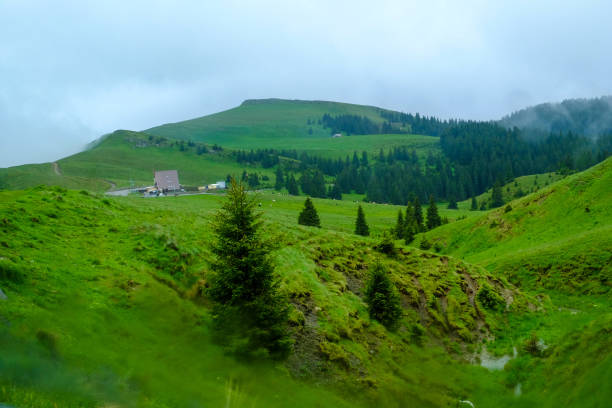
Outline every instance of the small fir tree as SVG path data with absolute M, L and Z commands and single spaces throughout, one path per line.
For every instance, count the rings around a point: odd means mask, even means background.
M 287 183 L 286 187 L 290 195 L 299 195 L 299 188 L 296 180 L 293 174 L 291 174 L 287 179 Z
M 342 200 L 342 193 L 340 188 L 338 184 L 337 183 L 330 187 L 330 189 L 328 195 L 329 198 L 337 200 Z
M 424 220 L 422 208 L 418 197 L 416 195 L 413 202 L 414 213 L 414 217 L 417 229 L 417 232 L 421 232 L 424 231 Z
M 476 211 L 478 208 L 477 201 L 475 197 L 472 197 L 471 202 L 471 206 L 470 210 L 472 211 Z
M 458 209 L 458 205 L 456 200 L 452 197 L 451 197 L 448 204 L 448 209 Z
M 398 240 L 404 238 L 406 228 L 402 210 L 400 209 L 397 216 L 396 225 L 394 229 L 395 236 Z
M 433 197 L 431 194 L 430 199 L 429 206 L 427 210 L 427 225 L 428 231 L 439 226 L 443 223 L 438 213 L 437 207 Z
M 282 189 L 285 184 L 284 175 L 283 177 L 283 172 L 280 166 L 276 168 L 275 181 L 275 190 L 278 191 L 282 190 Z
M 362 207 L 359 204 L 358 208 L 356 221 L 355 234 L 363 236 L 368 236 L 369 234 L 369 227 L 368 227 Z
M 306 198 L 304 205 L 304 208 L 299 215 L 298 220 L 298 224 L 308 226 L 320 227 L 320 220 L 317 212 L 310 198 Z
M 502 206 L 504 203 L 502 189 L 501 183 L 497 180 L 493 187 L 492 191 L 491 202 L 491 208 L 496 208 Z
M 289 354 L 291 342 L 287 332 L 288 304 L 278 291 L 278 282 L 274 274 L 274 268 L 270 255 L 270 245 L 262 239 L 260 231 L 261 225 L 261 214 L 255 211 L 256 205 L 255 198 L 249 198 L 243 185 L 232 179 L 226 200 L 219 211 L 213 229 L 216 238 L 211 250 L 217 256 L 211 264 L 212 275 L 209 279 L 210 284 L 208 294 L 213 302 L 213 324 L 217 338 L 232 351 L 243 357 L 261 357 L 284 358 Z
M 391 281 L 384 267 L 379 263 L 374 265 L 365 293 L 370 317 L 378 321 L 391 330 L 396 328 L 403 313 L 402 310 L 399 295 L 395 286 Z

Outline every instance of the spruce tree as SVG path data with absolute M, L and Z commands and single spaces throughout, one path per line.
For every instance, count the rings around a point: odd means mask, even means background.
M 304 205 L 304 209 L 302 211 L 299 215 L 298 220 L 298 224 L 308 226 L 320 227 L 320 220 L 316 210 L 312 202 L 309 197 L 305 201 Z
M 423 212 L 418 196 L 415 196 L 413 203 L 414 211 L 414 215 L 415 223 L 417 228 L 417 232 L 421 232 L 424 231 L 424 221 Z
M 397 218 L 396 225 L 394 229 L 395 236 L 398 240 L 399 239 L 403 238 L 405 233 L 405 223 L 402 210 L 400 209 L 398 212 Z
M 471 202 L 471 206 L 470 210 L 472 211 L 476 211 L 478 208 L 477 201 L 475 197 L 472 197 Z
M 374 266 L 367 285 L 365 294 L 370 317 L 378 321 L 390 329 L 395 329 L 402 315 L 402 311 L 399 294 L 388 276 L 387 272 L 381 264 L 377 262 Z
M 216 238 L 211 251 L 217 256 L 211 264 L 212 275 L 209 279 L 210 284 L 208 294 L 213 302 L 213 324 L 217 338 L 232 351 L 243 357 L 261 357 L 284 358 L 289 354 L 291 342 L 287 332 L 288 304 L 278 292 L 278 282 L 274 274 L 274 267 L 270 255 L 271 246 L 262 239 L 260 229 L 262 224 L 261 213 L 256 212 L 256 199 L 249 198 L 243 185 L 232 179 L 226 200 L 219 211 L 213 229 Z
M 451 209 L 458 209 L 458 205 L 457 202 L 454 197 L 451 197 L 449 201 L 448 207 L 446 208 Z
M 299 195 L 299 188 L 296 180 L 293 174 L 291 174 L 287 179 L 287 183 L 286 187 L 290 195 Z
M 330 187 L 328 194 L 328 197 L 332 199 L 338 200 L 342 200 L 342 193 L 340 188 L 338 184 L 337 183 L 332 186 L 334 187 Z
M 441 225 L 442 221 L 438 213 L 436 204 L 432 195 L 430 195 L 430 199 L 429 206 L 427 210 L 427 229 L 430 230 Z
M 283 172 L 280 166 L 281 165 L 279 165 L 276 170 L 275 186 L 275 190 L 278 191 L 282 190 L 283 186 L 285 185 L 285 181 L 283 176 Z
M 497 180 L 493 187 L 491 199 L 491 208 L 496 208 L 502 206 L 504 203 L 501 183 Z
M 369 227 L 368 227 L 362 207 L 359 204 L 358 208 L 356 221 L 355 234 L 363 236 L 368 236 L 369 234 Z

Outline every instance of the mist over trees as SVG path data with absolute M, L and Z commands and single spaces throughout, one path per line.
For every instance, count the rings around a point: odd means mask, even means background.
M 534 131 L 549 133 L 570 132 L 592 138 L 596 138 L 603 134 L 612 134 L 612 95 L 598 98 L 588 99 L 571 99 L 565 100 L 560 103 L 546 103 L 523 109 L 506 116 L 499 121 L 501 125 L 508 128 L 517 127 L 526 131 L 526 135 L 537 135 Z

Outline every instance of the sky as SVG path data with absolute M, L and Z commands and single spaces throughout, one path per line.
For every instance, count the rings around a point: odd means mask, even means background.
M 359 103 L 447 118 L 496 119 L 515 110 L 538 103 L 612 94 L 612 23 L 612 1 L 520 1 L 354 0 L 262 1 L 53 0 L 0 0 L 0 167 L 51 161 L 82 150 L 87 143 L 116 129 L 144 130 L 156 125 L 198 117 L 237 106 L 245 99 L 262 98 L 312 99 Z

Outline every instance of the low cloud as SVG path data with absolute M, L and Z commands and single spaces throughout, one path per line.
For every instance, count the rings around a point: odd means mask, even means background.
M 612 79 L 607 72 L 612 62 L 612 28 L 605 20 L 612 10 L 606 2 L 592 1 L 570 4 L 549 1 L 459 2 L 351 1 L 331 2 L 231 1 L 227 2 L 173 1 L 103 1 L 95 2 L 6 0 L 0 4 L 0 167 L 54 159 L 78 151 L 95 137 L 121 127 L 136 130 L 211 113 L 238 105 L 243 99 L 275 97 L 298 99 L 323 99 L 367 104 L 446 117 L 494 119 L 528 105 L 572 97 L 589 97 L 612 93 Z

